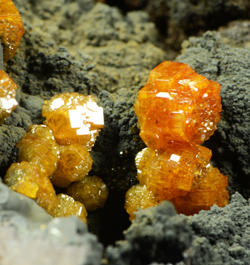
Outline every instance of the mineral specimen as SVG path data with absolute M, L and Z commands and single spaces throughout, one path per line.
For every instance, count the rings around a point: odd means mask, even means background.
M 38 166 L 34 164 L 31 164 L 25 161 L 19 163 L 13 163 L 7 171 L 4 180 L 5 184 L 9 186 L 11 189 L 23 194 L 30 198 L 35 199 L 40 206 L 50 213 L 50 212 L 56 208 L 58 204 L 58 200 L 53 187 L 48 177 L 41 174 Z
M 16 92 L 17 86 L 13 81 L 8 75 L 7 73 L 6 73 L 2 70 L 0 70 L 0 123 L 1 125 L 4 121 L 12 112 L 17 106 L 18 104 L 15 98 L 16 96 Z M 1 5 L 0 8 L 1 10 Z M 1 29 L 1 24 L 0 27 Z M 1 4 L 1 0 L 0 2 Z
M 39 166 L 41 173 L 48 177 L 55 171 L 59 157 L 59 147 L 55 140 L 52 132 L 50 128 L 44 125 L 32 125 L 28 128 L 27 132 L 21 140 L 15 145 L 19 148 L 18 157 L 19 161 L 26 161 Z
M 158 199 L 153 195 L 152 191 L 148 190 L 146 186 L 144 185 L 137 184 L 137 185 L 131 187 L 127 192 L 125 198 L 125 208 L 127 212 L 130 216 L 129 218 L 131 222 L 135 217 L 134 212 L 138 210 L 138 208 L 143 209 L 150 207 L 157 206 L 159 203 L 159 199 Z
M 94 143 L 98 135 L 100 130 L 104 125 L 103 109 L 97 105 L 95 101 L 94 96 L 86 96 L 73 92 L 71 93 L 64 93 L 56 95 L 48 101 L 46 101 L 42 108 L 42 115 L 47 118 L 44 123 L 49 126 L 52 130 L 57 143 L 64 145 L 78 142 L 86 147 L 90 150 Z
M 209 209 L 214 204 L 224 206 L 228 203 L 229 195 L 227 190 L 228 178 L 220 173 L 218 169 L 211 166 L 210 161 L 212 154 L 210 150 L 200 145 L 212 135 L 217 128 L 217 124 L 220 119 L 221 103 L 219 83 L 210 80 L 196 73 L 187 64 L 165 61 L 151 71 L 147 83 L 140 91 L 134 106 L 138 119 L 138 124 L 140 128 L 140 135 L 148 147 L 137 154 L 136 161 L 138 179 L 141 186 L 133 187 L 127 192 L 125 208 L 130 215 L 130 219 L 134 218 L 132 211 L 138 208 L 145 208 L 164 200 L 171 200 L 179 213 L 190 214 L 196 213 L 203 209 Z M 145 198 L 150 202 L 148 206 L 139 201 Z M 149 200 L 149 192 L 153 193 Z M 140 198 L 134 199 L 137 195 Z
M 16 50 L 20 43 L 22 35 L 23 35 L 25 31 L 23 25 L 21 17 L 18 11 L 15 6 L 11 0 L 0 0 L 0 41 L 2 42 L 4 49 L 4 61 L 6 62 L 9 58 L 14 56 Z
M 140 136 L 147 146 L 153 149 L 166 149 L 166 146 L 173 141 L 180 142 L 188 142 L 200 144 L 209 138 L 217 128 L 216 125 L 220 119 L 221 104 L 220 91 L 220 87 L 219 83 L 210 80 L 196 73 L 188 65 L 181 63 L 165 61 L 151 71 L 147 83 L 139 92 L 138 98 L 135 103 L 134 107 L 138 118 L 140 130 Z
M 102 179 L 96 176 L 85 176 L 83 179 L 77 182 L 71 184 L 67 189 L 67 193 L 71 196 L 76 200 L 84 204 L 84 205 L 88 211 L 93 211 L 102 207 L 103 207 L 107 199 L 108 195 L 108 189 L 106 185 L 102 180 Z
M 59 201 L 58 207 L 55 209 L 54 210 L 51 215 L 54 217 L 64 217 L 76 215 L 77 216 L 84 222 L 87 223 L 87 218 L 86 220 L 87 214 L 87 212 L 83 204 L 74 200 L 73 198 L 65 194 L 60 194 L 56 197 L 58 197 Z
M 57 167 L 56 171 L 50 176 L 50 178 L 53 184 L 59 187 L 65 187 L 70 186 L 71 182 L 80 180 L 87 175 L 90 170 L 92 166 L 93 161 L 87 148 L 77 143 L 75 143 L 70 145 L 60 146 L 60 159 L 58 160 Z

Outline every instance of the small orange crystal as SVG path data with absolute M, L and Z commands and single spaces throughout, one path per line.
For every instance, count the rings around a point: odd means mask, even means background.
M 97 105 L 95 101 L 94 96 L 86 96 L 73 92 L 71 93 L 64 93 L 56 95 L 48 101 L 46 101 L 42 108 L 42 113 L 43 117 L 46 117 L 44 124 L 48 125 L 52 130 L 56 140 L 60 144 L 64 145 L 66 144 L 70 144 L 78 142 L 86 147 L 90 150 L 94 143 L 99 133 L 100 129 L 104 127 L 103 109 Z
M 49 176 L 55 171 L 59 157 L 59 147 L 55 140 L 52 132 L 50 128 L 44 125 L 32 125 L 28 128 L 27 132 L 21 140 L 15 145 L 19 148 L 18 157 L 19 161 L 26 161 L 38 165 L 41 171 L 41 174 L 44 174 L 45 176 Z
M 76 201 L 71 197 L 65 194 L 60 194 L 56 197 L 58 197 L 59 201 L 58 207 L 55 209 L 54 210 L 51 215 L 54 217 L 61 217 L 74 216 L 78 216 L 83 222 L 87 223 L 87 218 L 86 220 L 87 214 L 87 212 L 83 204 L 77 201 Z
M 4 121 L 12 112 L 17 106 L 18 104 L 15 98 L 16 96 L 16 92 L 17 86 L 14 82 L 8 75 L 5 71 L 1 70 L 0 71 L 0 123 L 1 125 Z M 0 8 L 1 10 L 1 5 Z M 0 27 L 1 29 L 1 25 Z
M 125 205 L 124 207 L 127 212 L 130 216 L 129 218 L 131 222 L 135 217 L 134 212 L 138 210 L 138 208 L 143 209 L 150 207 L 157 206 L 159 203 L 159 201 L 150 190 L 149 191 L 145 185 L 136 184 L 138 185 L 133 186 L 126 192 L 125 199 Z
M 71 196 L 76 200 L 84 204 L 87 210 L 89 211 L 93 211 L 95 210 L 103 207 L 107 199 L 108 195 L 108 189 L 106 185 L 100 177 L 96 176 L 85 176 L 83 179 L 77 182 L 71 184 L 67 189 L 67 193 Z
M 70 182 L 81 180 L 85 176 L 86 176 L 91 169 L 93 161 L 87 148 L 80 144 L 76 143 L 70 145 L 60 146 L 60 159 L 58 160 L 57 167 L 56 171 L 50 176 L 50 178 L 53 184 L 59 187 L 66 187 L 72 183 Z
M 35 199 L 40 206 L 50 213 L 54 209 L 58 206 L 58 200 L 53 187 L 48 177 L 40 175 L 40 170 L 37 165 L 33 164 L 24 161 L 20 163 L 13 163 L 7 171 L 5 176 L 4 181 L 6 185 L 10 186 L 11 189 L 23 194 L 30 198 Z
M 134 105 L 135 111 L 138 117 L 141 138 L 145 142 L 147 146 L 153 149 L 165 149 L 167 145 L 173 141 L 180 142 L 189 142 L 197 144 L 201 144 L 211 136 L 216 129 L 216 125 L 220 119 L 221 104 L 220 91 L 220 86 L 218 82 L 211 81 L 204 77 L 198 74 L 186 64 L 174 62 L 165 61 L 151 71 L 147 83 L 140 91 L 137 99 Z
M 10 0 L 0 0 L 0 41 L 2 42 L 4 49 L 4 61 L 6 62 L 9 58 L 14 56 L 16 50 L 20 43 L 22 35 L 23 35 L 25 31 L 24 28 L 21 17 L 13 2 Z

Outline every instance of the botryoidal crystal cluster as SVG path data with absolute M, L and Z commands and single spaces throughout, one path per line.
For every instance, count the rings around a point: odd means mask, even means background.
M 108 189 L 102 179 L 96 176 L 87 176 L 92 166 L 93 161 L 89 153 L 101 129 L 104 125 L 103 109 L 97 105 L 93 96 L 86 96 L 74 92 L 72 93 L 64 93 L 56 95 L 44 104 L 42 108 L 42 114 L 46 119 L 43 125 L 33 125 L 28 128 L 27 132 L 21 140 L 17 143 L 18 153 L 18 163 L 13 163 L 7 171 L 3 181 L 12 189 L 33 199 L 50 214 L 55 217 L 76 215 L 86 223 L 87 210 L 92 211 L 104 206 L 108 195 Z M 67 188 L 66 194 L 56 194 L 53 185 L 63 188 Z
M 140 91 L 134 106 L 140 130 L 140 136 L 148 147 L 137 153 L 136 159 L 137 173 L 139 184 L 128 190 L 126 194 L 125 208 L 129 214 L 131 220 L 136 216 L 132 213 L 139 208 L 145 208 L 158 205 L 162 200 L 169 200 L 173 202 L 177 211 L 188 215 L 209 209 L 214 204 L 224 206 L 228 203 L 229 195 L 227 190 L 228 182 L 228 177 L 222 174 L 209 163 L 213 152 L 201 144 L 211 136 L 217 128 L 217 124 L 220 119 L 221 104 L 220 91 L 220 83 L 209 80 L 198 74 L 189 66 L 183 63 L 165 61 L 151 71 L 147 83 Z

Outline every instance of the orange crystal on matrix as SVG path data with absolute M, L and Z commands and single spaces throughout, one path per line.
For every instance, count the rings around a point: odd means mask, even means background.
M 17 106 L 18 104 L 15 98 L 16 96 L 16 92 L 17 86 L 14 82 L 8 75 L 5 71 L 1 70 L 0 71 L 0 124 L 4 122 L 4 121 L 12 112 Z
M 100 129 L 104 127 L 103 107 L 99 107 L 96 103 L 94 96 L 86 96 L 73 92 L 71 93 L 64 93 L 53 96 L 50 100 L 46 101 L 42 108 L 42 113 L 43 117 L 46 117 L 44 124 L 48 125 L 52 130 L 57 143 L 64 145 L 78 142 L 90 150 L 94 143 L 99 133 Z
M 4 61 L 6 62 L 9 58 L 14 56 L 16 50 L 20 43 L 22 35 L 23 35 L 25 31 L 24 28 L 21 17 L 13 2 L 10 0 L 0 0 L 0 39 L 3 45 L 4 49 Z
M 210 80 L 196 73 L 187 64 L 165 61 L 151 71 L 147 83 L 140 91 L 134 106 L 138 119 L 141 137 L 148 147 L 137 154 L 136 163 L 140 185 L 127 191 L 125 208 L 130 215 L 130 219 L 135 218 L 131 209 L 146 208 L 153 204 L 157 205 L 161 200 L 171 200 L 179 213 L 192 214 L 208 209 L 214 204 L 224 206 L 228 203 L 229 195 L 227 190 L 228 182 L 227 176 L 222 175 L 218 169 L 211 166 L 209 161 L 212 155 L 210 150 L 200 145 L 213 134 L 220 119 L 221 103 L 219 83 Z M 135 199 L 136 195 L 144 199 L 146 203 L 141 203 L 140 199 Z M 153 197 L 149 196 L 151 191 Z
M 211 136 L 216 129 L 216 125 L 220 119 L 221 104 L 220 91 L 220 86 L 218 82 L 211 81 L 195 72 L 191 67 L 183 63 L 165 61 L 151 71 L 147 83 L 140 91 L 137 99 L 134 105 L 135 111 L 138 118 L 138 123 L 140 130 L 140 136 L 147 146 L 157 150 L 161 149 L 165 149 L 167 145 L 173 141 L 186 142 L 201 144 Z

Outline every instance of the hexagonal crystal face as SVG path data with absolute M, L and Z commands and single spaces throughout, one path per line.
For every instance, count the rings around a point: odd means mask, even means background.
M 165 61 L 151 71 L 148 81 L 145 86 L 139 92 L 137 100 L 134 105 L 136 113 L 139 119 L 139 126 L 141 130 L 140 135 L 144 142 L 150 147 L 154 149 L 164 149 L 169 143 L 174 141 L 179 142 L 191 142 L 200 144 L 209 138 L 217 128 L 216 125 L 220 119 L 221 104 L 221 100 L 219 95 L 220 87 L 219 83 L 210 80 L 196 73 L 187 64 Z

